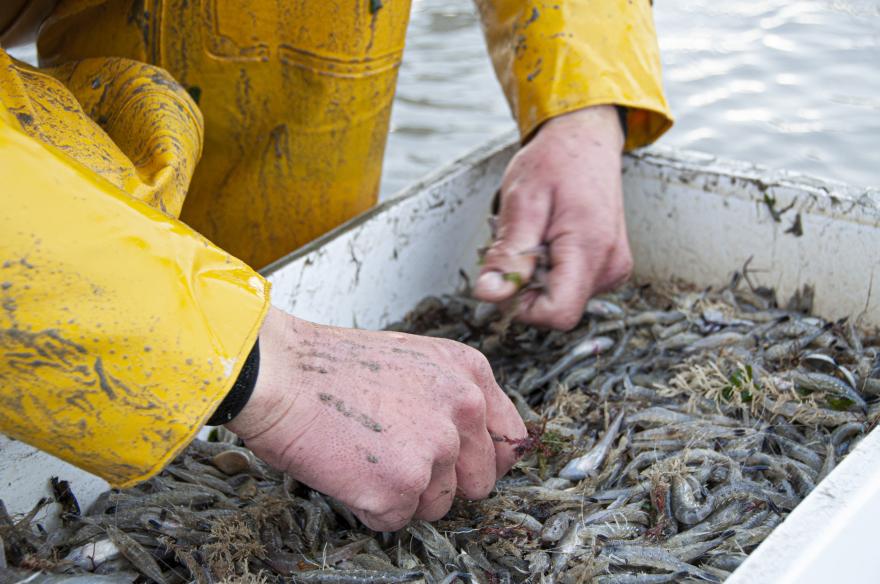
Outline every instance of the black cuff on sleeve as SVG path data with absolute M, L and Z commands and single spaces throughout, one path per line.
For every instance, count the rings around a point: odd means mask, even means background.
M 259 351 L 259 341 L 258 339 L 246 360 L 234 385 L 205 425 L 216 426 L 227 423 L 233 419 L 242 411 L 252 394 L 258 377 L 260 356 Z
M 619 119 L 623 133 L 624 141 L 626 141 L 628 132 L 627 127 L 627 108 L 623 106 L 615 106 L 618 114 Z

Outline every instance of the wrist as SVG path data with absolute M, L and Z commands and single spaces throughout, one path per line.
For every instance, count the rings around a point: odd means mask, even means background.
M 242 411 L 252 395 L 256 384 L 260 363 L 259 339 L 258 338 L 245 361 L 234 384 L 206 424 L 210 426 L 216 426 L 228 423 L 232 420 Z
M 603 147 L 610 147 L 616 152 L 623 152 L 625 138 L 621 115 L 617 107 L 613 105 L 596 105 L 568 112 L 554 117 L 544 123 L 539 130 L 539 134 L 548 135 L 558 135 L 581 137 L 590 137 L 594 142 Z
M 285 370 L 284 363 L 292 346 L 292 337 L 295 332 L 295 327 L 291 325 L 294 318 L 275 308 L 270 308 L 260 332 L 260 364 L 253 390 L 247 402 L 238 414 L 224 425 L 245 440 L 251 439 L 263 433 L 274 425 L 290 409 L 296 393 L 289 391 L 289 384 L 285 383 Z

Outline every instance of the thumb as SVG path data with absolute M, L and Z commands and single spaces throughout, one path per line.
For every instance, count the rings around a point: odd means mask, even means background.
M 513 296 L 521 286 L 531 279 L 536 265 L 536 250 L 543 241 L 549 220 L 552 206 L 551 193 L 543 191 L 533 191 L 521 189 L 502 192 L 502 201 L 499 219 L 498 235 L 484 257 L 484 263 L 474 288 L 474 297 L 489 302 L 501 302 Z

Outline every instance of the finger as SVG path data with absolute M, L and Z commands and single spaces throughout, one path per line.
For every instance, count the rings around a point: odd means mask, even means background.
M 475 373 L 479 385 L 483 393 L 486 404 L 486 427 L 492 440 L 495 453 L 496 475 L 496 480 L 508 472 L 521 456 L 516 447 L 527 437 L 527 430 L 522 419 L 513 403 L 496 382 L 490 366 L 483 356 L 483 363 L 479 364 Z
M 420 498 L 419 505 L 413 517 L 429 521 L 437 521 L 446 515 L 451 507 L 456 493 L 457 478 L 454 460 L 444 464 L 435 464 L 432 475 L 430 484 Z
M 462 497 L 472 500 L 482 499 L 489 495 L 494 487 L 497 478 L 494 443 L 484 425 L 482 431 L 470 433 L 462 436 L 462 443 L 461 452 L 455 468 L 457 476 L 457 491 Z
M 632 273 L 634 262 L 627 238 L 624 238 L 622 242 L 616 247 L 610 258 L 600 279 L 595 282 L 595 294 L 599 294 L 613 290 L 628 280 Z
M 412 497 L 391 508 L 381 512 L 373 512 L 362 509 L 352 508 L 353 513 L 369 528 L 375 531 L 385 531 L 389 532 L 401 529 L 410 521 L 418 508 L 419 500 L 417 497 Z
M 513 296 L 523 283 L 528 282 L 534 271 L 536 260 L 535 251 L 543 241 L 551 213 L 552 199 L 550 192 L 523 187 L 512 186 L 503 194 L 501 211 L 499 218 L 498 236 L 485 255 L 480 277 L 476 281 L 474 295 L 479 299 L 490 302 L 498 302 Z
M 492 405 L 490 405 L 487 417 L 487 425 L 490 435 L 504 440 L 493 440 L 496 456 L 496 480 L 506 474 L 522 456 L 521 444 L 527 437 L 527 429 L 513 402 L 498 388 L 496 392 L 497 396 Z
M 482 391 L 472 386 L 470 391 L 464 397 L 460 397 L 456 415 L 460 441 L 459 455 L 455 465 L 458 491 L 466 499 L 482 499 L 490 493 L 494 486 L 496 478 L 495 448 L 486 426 L 486 402 Z
M 577 325 L 581 318 L 584 306 L 588 298 L 593 294 L 595 281 L 604 268 L 608 258 L 599 253 L 577 233 L 565 233 L 556 238 L 551 244 L 550 248 L 552 268 L 547 277 L 547 288 L 529 305 L 525 305 L 518 316 L 520 320 L 527 323 L 548 326 L 561 330 L 568 330 Z

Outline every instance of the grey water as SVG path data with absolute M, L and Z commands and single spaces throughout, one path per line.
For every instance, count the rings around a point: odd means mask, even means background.
M 771 168 L 793 170 L 863 186 L 880 186 L 880 0 L 655 0 L 654 11 L 664 71 L 664 85 L 677 124 L 660 140 L 663 144 L 708 152 L 720 156 L 755 162 Z M 445 162 L 454 159 L 490 137 L 514 128 L 507 105 L 494 77 L 473 5 L 467 1 L 415 0 L 392 118 L 392 128 L 386 153 L 382 197 L 388 197 Z
M 660 141 L 665 144 L 758 163 L 771 168 L 793 170 L 864 186 L 880 186 L 880 0 L 655 0 L 654 13 L 664 70 L 664 86 L 677 123 Z M 514 128 L 509 111 L 492 71 L 473 4 L 467 0 L 414 0 L 393 113 L 381 192 L 384 199 L 486 140 Z M 30 63 L 37 59 L 32 45 L 13 52 Z

